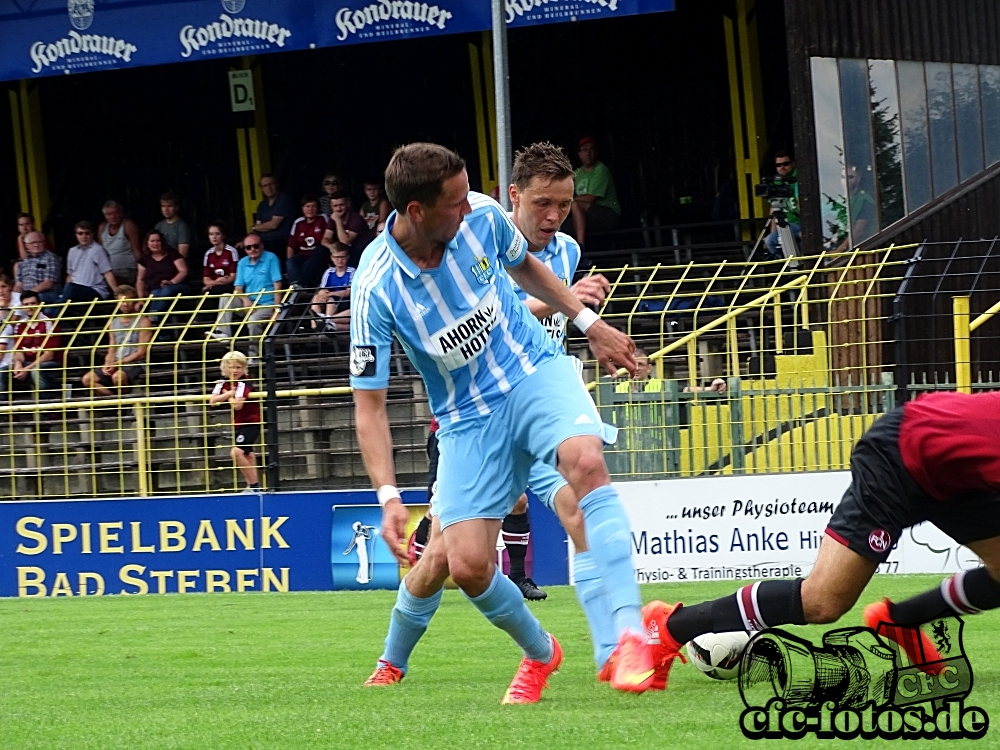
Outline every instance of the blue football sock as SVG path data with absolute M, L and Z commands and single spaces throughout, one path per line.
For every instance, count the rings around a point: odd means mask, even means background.
M 575 554 L 574 563 L 574 580 L 577 597 L 588 621 L 594 649 L 594 660 L 600 670 L 616 647 L 616 632 L 608 598 L 604 588 L 602 579 L 591 552 L 586 551 Z
M 642 634 L 641 600 L 631 557 L 631 534 L 628 520 L 616 490 L 608 484 L 594 490 L 580 500 L 579 505 L 583 512 L 588 546 L 603 580 L 604 588 L 610 604 L 616 633 L 619 639 L 626 629 Z
M 553 651 L 550 637 L 526 605 L 522 593 L 512 581 L 495 569 L 493 579 L 485 592 L 475 597 L 467 597 L 473 604 L 492 624 L 508 633 L 521 648 L 527 658 L 545 663 L 551 660 Z
M 399 586 L 396 604 L 392 611 L 388 633 L 385 642 L 385 651 L 379 660 L 388 662 L 406 673 L 410 654 L 426 630 L 430 621 L 440 604 L 443 589 L 427 598 L 419 598 L 411 595 L 406 587 L 404 577 Z

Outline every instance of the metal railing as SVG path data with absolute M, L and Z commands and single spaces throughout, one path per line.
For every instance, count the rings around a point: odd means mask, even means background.
M 570 349 L 585 361 L 594 398 L 605 420 L 619 426 L 621 439 L 607 454 L 615 479 L 833 469 L 846 467 L 851 447 L 871 422 L 901 400 L 892 312 L 914 252 L 911 246 L 782 261 L 664 264 L 603 270 L 613 287 L 601 316 L 626 331 L 649 353 L 652 375 L 645 382 L 596 375 L 583 338 L 570 338 Z M 249 337 L 245 321 L 230 341 L 217 341 L 208 334 L 217 323 L 219 297 L 176 297 L 151 325 L 147 373 L 143 382 L 102 397 L 79 383 L 84 373 L 101 367 L 114 303 L 71 304 L 56 312 L 65 371 L 57 398 L 20 398 L 0 408 L 0 494 L 9 497 L 118 496 L 230 491 L 243 485 L 231 458 L 233 420 L 228 410 L 208 407 L 207 395 L 218 378 L 218 361 L 232 346 L 260 357 L 249 374 L 264 414 L 260 463 L 266 487 L 288 489 L 365 487 L 368 483 L 356 439 L 348 367 L 348 335 L 331 329 L 310 312 L 310 292 L 297 290 L 269 308 L 265 327 Z M 422 382 L 400 350 L 393 351 L 389 407 L 400 484 L 422 486 L 427 468 L 425 445 L 430 412 Z

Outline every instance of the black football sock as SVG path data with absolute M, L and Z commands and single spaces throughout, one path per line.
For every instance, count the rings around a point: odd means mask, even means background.
M 420 559 L 427 544 L 431 527 L 431 516 L 425 515 L 418 524 L 414 534 L 414 555 L 417 560 Z
M 906 626 L 916 626 L 945 616 L 973 614 L 1000 607 L 1000 582 L 994 580 L 985 567 L 981 567 L 953 575 L 943 581 L 940 586 L 898 603 L 890 604 L 890 615 L 895 624 Z
M 681 608 L 670 615 L 667 621 L 667 629 L 676 642 L 683 644 L 702 634 L 712 632 L 718 633 L 742 630 L 753 631 L 785 624 L 805 624 L 801 598 L 801 587 L 804 579 L 765 581 L 743 587 L 734 594 L 712 601 Z
M 510 570 L 509 577 L 516 582 L 526 578 L 525 563 L 530 533 L 530 524 L 527 512 L 522 514 L 506 516 L 502 524 L 502 535 L 510 562 Z

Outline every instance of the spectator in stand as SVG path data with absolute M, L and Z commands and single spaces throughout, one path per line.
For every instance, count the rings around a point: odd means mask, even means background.
M 575 173 L 575 196 L 571 212 L 574 237 L 580 245 L 584 247 L 587 232 L 596 232 L 612 230 L 619 225 L 621 210 L 614 181 L 608 167 L 597 159 L 596 141 L 590 137 L 585 137 L 578 143 L 578 155 L 582 165 Z
M 258 342 L 264 331 L 264 325 L 273 315 L 281 296 L 273 294 L 282 290 L 282 277 L 278 257 L 264 249 L 263 242 L 259 235 L 251 233 L 244 239 L 243 246 L 247 255 L 238 262 L 234 293 L 224 310 L 220 313 L 216 328 L 226 340 L 232 337 L 231 329 L 234 310 L 246 310 L 245 320 L 251 337 L 250 352 L 251 358 L 256 358 L 258 353 Z
M 88 220 L 76 223 L 75 231 L 78 244 L 70 249 L 67 260 L 67 272 L 66 283 L 57 302 L 87 302 L 97 299 L 108 299 L 117 288 L 117 282 L 113 274 L 111 260 L 106 250 L 99 244 L 94 241 L 94 229 Z
M 17 245 L 18 259 L 23 259 L 27 257 L 27 252 L 23 242 L 29 233 L 36 231 L 34 220 L 31 214 L 27 213 L 19 213 L 17 219 L 17 229 L 18 233 L 16 241 Z M 46 245 L 48 248 L 48 243 L 46 240 Z
M 329 216 L 330 212 L 330 201 L 332 196 L 344 190 L 346 186 L 343 180 L 335 173 L 328 173 L 324 178 L 322 184 L 322 191 L 319 199 L 321 213 L 325 216 Z
M 261 427 L 261 415 L 259 401 L 248 397 L 253 393 L 252 383 L 246 377 L 247 367 L 249 363 L 245 355 L 237 351 L 230 351 L 221 359 L 220 368 L 223 379 L 217 382 L 209 399 L 209 405 L 214 406 L 227 402 L 231 404 L 235 446 L 231 450 L 231 456 L 248 484 L 245 493 L 262 492 L 256 465 L 255 446 L 260 439 Z
M 17 266 L 15 274 L 16 280 L 14 291 L 18 293 L 28 290 L 37 292 L 43 303 L 50 304 L 57 302 L 61 294 L 62 264 L 60 258 L 54 253 L 47 249 L 44 237 L 40 232 L 34 231 L 28 233 L 23 242 L 28 255 Z
M 62 381 L 63 352 L 61 338 L 53 321 L 40 309 L 41 301 L 37 292 L 27 291 L 21 294 L 22 318 L 14 326 L 15 343 L 13 352 L 12 375 L 17 384 L 32 385 L 38 390 L 39 399 L 53 399 L 59 397 L 59 387 Z
M 136 281 L 137 263 L 140 256 L 140 233 L 137 223 L 125 217 L 122 205 L 114 200 L 107 200 L 102 209 L 104 220 L 98 227 L 98 237 L 101 244 L 108 252 L 112 263 L 112 270 L 119 284 L 132 284 Z
M 161 195 L 160 202 L 161 213 L 164 218 L 155 225 L 155 229 L 159 232 L 167 245 L 177 251 L 185 260 L 188 256 L 192 240 L 192 233 L 190 227 L 179 215 L 179 198 L 175 193 L 169 191 Z
M 143 254 L 139 261 L 137 285 L 139 298 L 149 297 L 148 312 L 155 314 L 161 313 L 171 306 L 170 298 L 189 293 L 189 288 L 185 282 L 188 271 L 186 262 L 179 252 L 168 244 L 162 232 L 156 229 L 146 233 L 143 244 Z
M 797 171 L 794 159 L 787 151 L 777 151 L 775 154 L 776 184 L 793 185 L 794 196 L 783 201 L 786 221 L 791 229 L 796 241 L 801 241 L 800 219 L 798 205 L 799 186 L 797 179 Z M 784 257 L 778 246 L 779 238 L 777 222 L 773 217 L 770 221 L 771 232 L 765 237 L 764 242 L 770 258 L 779 259 Z M 791 254 L 795 254 L 794 249 Z
M 616 393 L 652 393 L 662 391 L 663 381 L 658 378 L 652 377 L 653 367 L 646 352 L 638 348 L 632 353 L 638 367 L 634 377 L 616 384 L 615 389 Z
M 286 269 L 289 282 L 298 286 L 308 288 L 316 288 L 323 271 L 328 267 L 327 252 L 322 242 L 330 233 L 327 220 L 320 212 L 319 199 L 313 195 L 305 195 L 300 202 L 303 215 L 295 220 L 292 226 L 286 250 L 287 258 Z
M 20 316 L 18 305 L 13 301 L 12 280 L 0 272 L 0 401 L 5 401 L 11 390 L 11 373 L 13 365 L 13 351 L 15 344 L 14 328 L 17 320 Z
M 345 331 L 349 330 L 351 284 L 355 271 L 354 267 L 349 266 L 350 250 L 341 243 L 333 243 L 330 255 L 333 262 L 333 267 L 328 269 L 323 275 L 320 285 L 321 289 L 329 291 L 329 296 L 324 313 L 330 324 L 327 328 Z
M 82 378 L 83 386 L 94 389 L 100 396 L 113 396 L 112 388 L 120 389 L 135 385 L 144 377 L 149 346 L 153 332 L 153 324 L 150 318 L 140 314 L 143 302 L 138 298 L 136 289 L 128 285 L 120 285 L 116 294 L 119 303 L 118 312 L 111 319 L 108 335 L 109 343 L 103 367 L 84 374 Z
M 255 216 L 255 222 L 251 231 L 263 241 L 264 249 L 278 257 L 283 257 L 294 218 L 297 213 L 291 198 L 279 190 L 278 182 L 272 174 L 266 174 L 261 177 L 260 187 L 265 197 L 259 204 Z
M 355 265 L 360 258 L 362 252 L 374 235 L 369 232 L 367 223 L 360 215 L 351 210 L 350 201 L 346 194 L 341 193 L 331 197 L 330 231 L 323 244 L 332 249 L 334 242 L 338 242 L 350 248 L 352 265 Z
M 383 231 L 385 223 L 391 211 L 390 203 L 384 193 L 382 183 L 377 180 L 367 180 L 364 184 L 364 189 L 367 199 L 360 207 L 359 213 L 368 225 L 370 237 Z
M 219 296 L 218 307 L 223 308 L 225 301 L 220 295 L 232 294 L 239 257 L 237 250 L 226 242 L 226 226 L 221 222 L 216 222 L 208 226 L 208 237 L 211 247 L 206 252 L 203 259 L 202 270 L 203 289 L 207 294 Z M 222 334 L 214 329 L 209 331 L 209 335 L 215 338 L 222 338 Z

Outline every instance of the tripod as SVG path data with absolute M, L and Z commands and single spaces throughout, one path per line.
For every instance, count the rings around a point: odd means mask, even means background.
M 771 210 L 771 216 L 776 220 L 780 248 L 785 258 L 791 259 L 788 265 L 792 268 L 797 268 L 799 264 L 794 258 L 798 255 L 798 247 L 792 229 L 788 223 L 784 209 L 784 201 L 780 198 L 770 200 Z M 756 252 L 769 232 L 769 221 L 762 230 L 751 252 L 747 259 L 747 263 L 752 260 Z

